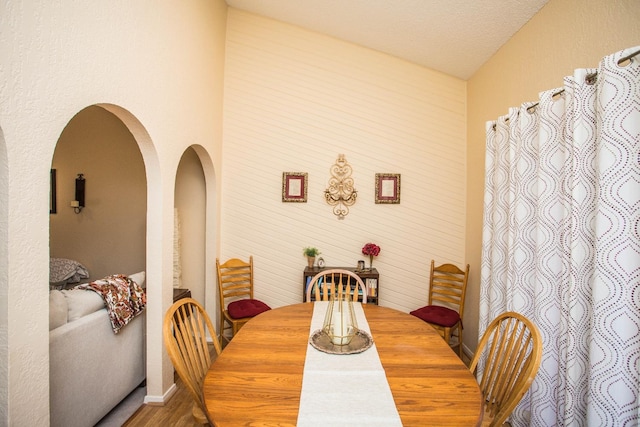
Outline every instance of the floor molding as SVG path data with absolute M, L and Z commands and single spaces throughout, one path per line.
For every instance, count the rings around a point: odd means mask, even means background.
M 149 405 L 153 405 L 162 406 L 174 395 L 177 389 L 176 385 L 174 382 L 169 388 L 165 394 L 161 396 L 146 395 L 144 399 L 144 403 Z

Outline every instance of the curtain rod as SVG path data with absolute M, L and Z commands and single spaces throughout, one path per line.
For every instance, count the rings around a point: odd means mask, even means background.
M 622 58 L 618 61 L 618 65 L 619 65 L 624 62 L 631 59 L 639 54 L 640 54 L 640 50 L 637 51 L 632 53 Z
M 625 62 L 631 59 L 640 54 L 640 50 L 639 50 L 619 59 L 617 63 L 620 65 Z M 597 76 L 597 72 L 593 72 L 595 73 L 590 73 L 585 76 L 585 80 L 589 85 L 594 84 Z M 539 102 L 537 102 L 526 108 L 526 112 L 532 113 L 539 104 Z M 562 89 L 557 92 L 553 93 L 552 97 L 560 96 L 566 90 Z M 497 129 L 495 123 L 493 126 L 493 130 Z
M 632 53 L 618 60 L 617 64 L 620 65 L 625 62 L 631 59 L 640 54 L 640 50 Z M 590 85 L 594 84 L 597 76 L 597 72 L 593 72 L 595 73 L 590 73 L 585 76 L 585 82 Z M 536 103 L 527 108 L 527 112 L 532 113 L 535 108 L 540 104 L 537 101 Z M 555 97 L 565 92 L 565 90 L 563 89 L 551 95 Z

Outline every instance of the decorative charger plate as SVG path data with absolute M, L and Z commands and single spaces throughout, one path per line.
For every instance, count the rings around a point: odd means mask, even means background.
M 321 329 L 318 329 L 309 337 L 309 343 L 315 348 L 320 351 L 331 354 L 345 355 L 348 354 L 355 354 L 363 352 L 372 346 L 373 340 L 371 336 L 366 332 L 361 330 L 357 331 L 350 343 L 342 346 L 334 344 L 328 334 Z

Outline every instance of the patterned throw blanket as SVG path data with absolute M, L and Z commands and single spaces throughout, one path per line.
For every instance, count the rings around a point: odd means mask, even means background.
M 105 303 L 115 335 L 136 316 L 142 312 L 146 305 L 146 295 L 144 290 L 134 281 L 124 275 L 112 275 L 85 285 L 77 286 L 81 288 L 94 291 L 101 295 Z

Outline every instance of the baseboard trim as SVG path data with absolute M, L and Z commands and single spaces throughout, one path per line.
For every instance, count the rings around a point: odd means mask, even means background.
M 470 362 L 474 355 L 474 353 L 463 343 L 462 347 L 463 355 L 463 360 L 467 366 L 468 366 Z M 466 356 L 466 361 L 465 359 Z
M 161 396 L 146 395 L 144 399 L 144 403 L 151 406 L 164 406 L 169 399 L 176 393 L 177 387 L 174 382 L 169 388 L 165 394 Z

